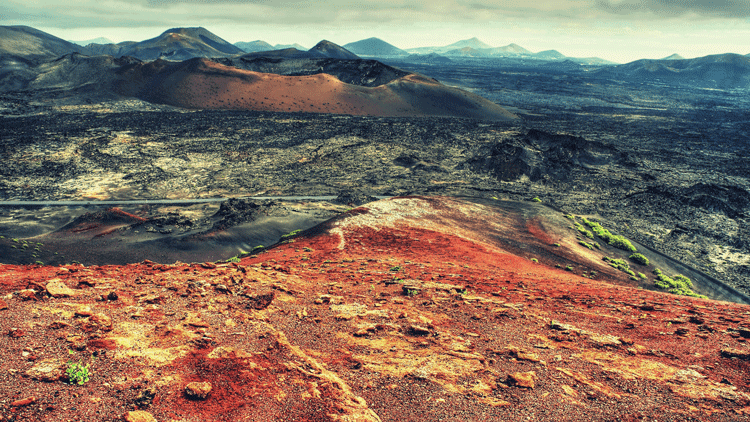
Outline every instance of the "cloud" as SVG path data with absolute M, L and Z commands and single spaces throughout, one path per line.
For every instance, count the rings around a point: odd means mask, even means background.
M 678 17 L 690 14 L 709 17 L 737 19 L 750 17 L 750 0 L 631 0 L 619 1 L 597 0 L 597 7 L 601 10 L 616 15 L 635 15 L 649 13 L 659 17 Z
M 353 2 L 349 0 L 329 0 L 324 2 L 313 0 L 78 0 L 72 8 L 68 0 L 4 0 L 0 6 L 0 24 L 17 23 L 51 28 L 142 27 L 165 27 L 192 25 L 210 26 L 215 24 L 244 26 L 267 25 L 314 28 L 365 28 L 369 25 L 411 25 L 418 22 L 435 24 L 475 24 L 500 23 L 506 26 L 531 22 L 537 24 L 575 22 L 594 25 L 619 20 L 648 20 L 670 18 L 688 19 L 692 16 L 728 19 L 736 19 L 750 16 L 750 0 L 536 0 L 532 2 L 525 0 L 368 0 Z

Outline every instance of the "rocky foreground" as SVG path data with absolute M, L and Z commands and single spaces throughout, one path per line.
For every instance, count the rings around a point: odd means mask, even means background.
M 0 328 L 4 369 L 0 375 L 0 421 L 218 421 L 263 420 L 333 421 L 518 420 L 674 420 L 735 421 L 749 418 L 750 306 L 670 295 L 591 280 L 500 248 L 491 235 L 507 225 L 492 207 L 448 198 L 393 198 L 358 207 L 316 228 L 287 237 L 276 247 L 238 262 L 164 265 L 151 262 L 121 266 L 1 267 Z M 528 229 L 546 243 L 561 241 L 544 231 Z

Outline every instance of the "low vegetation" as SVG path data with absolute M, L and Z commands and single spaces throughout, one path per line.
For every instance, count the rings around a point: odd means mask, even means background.
M 89 372 L 90 364 L 85 365 L 79 361 L 80 362 L 68 362 L 68 366 L 66 370 L 66 374 L 68 377 L 69 383 L 72 384 L 82 385 L 90 380 L 90 376 Z
M 630 254 L 629 259 L 634 262 L 644 266 L 649 266 L 650 262 L 647 257 L 639 253 L 635 253 L 631 255 Z
M 583 223 L 590 228 L 596 236 L 601 238 L 610 245 L 616 248 L 635 253 L 637 250 L 628 239 L 620 235 L 614 235 L 598 223 L 587 220 L 586 218 L 582 218 Z
M 677 275 L 670 277 L 664 274 L 660 269 L 656 268 L 653 272 L 656 277 L 654 282 L 655 286 L 662 290 L 668 291 L 670 293 L 680 295 L 703 298 L 707 297 L 696 293 L 692 290 L 693 286 L 692 281 L 687 277 L 683 275 Z
M 614 259 L 606 256 L 602 258 L 604 261 L 609 263 L 609 265 L 616 269 L 625 273 L 634 278 L 636 274 L 630 269 L 629 265 L 625 260 L 621 259 Z

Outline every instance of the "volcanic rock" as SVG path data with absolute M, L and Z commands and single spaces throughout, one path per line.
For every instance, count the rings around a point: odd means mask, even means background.
M 188 398 L 195 400 L 205 400 L 212 391 L 212 387 L 211 383 L 207 382 L 190 382 L 185 388 L 185 393 Z
M 65 364 L 61 359 L 53 358 L 47 358 L 38 362 L 31 368 L 24 372 L 24 375 L 32 379 L 48 382 L 54 382 L 65 378 Z
M 68 287 L 62 280 L 58 279 L 54 279 L 49 281 L 46 285 L 46 289 L 49 294 L 53 297 L 69 297 L 77 295 L 78 293 L 77 291 Z

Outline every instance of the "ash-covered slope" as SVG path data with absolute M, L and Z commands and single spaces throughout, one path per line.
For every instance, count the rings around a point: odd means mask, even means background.
M 92 422 L 119 420 L 266 420 L 375 421 L 478 420 L 592 421 L 646 419 L 733 421 L 746 419 L 750 403 L 748 306 L 674 296 L 604 283 L 541 264 L 493 245 L 488 236 L 516 223 L 490 207 L 444 198 L 399 198 L 368 204 L 240 262 L 164 265 L 147 262 L 123 266 L 0 267 L 0 328 L 10 346 L 0 349 L 4 367 L 16 369 L 0 377 L 0 390 L 15 393 L 0 409 L 16 419 L 60 422 L 80 418 Z M 89 365 L 89 378 L 80 385 L 68 382 L 65 371 L 71 361 Z M 538 230 L 528 230 L 548 242 Z

